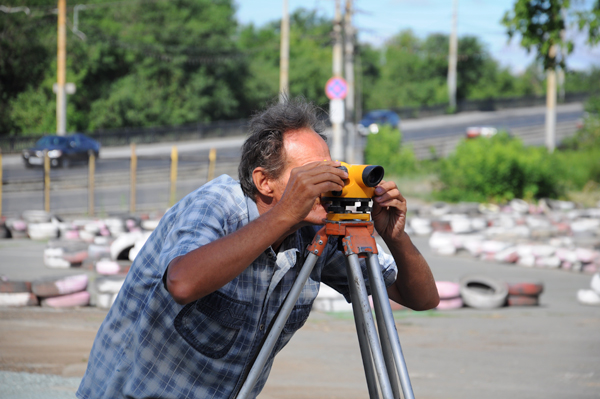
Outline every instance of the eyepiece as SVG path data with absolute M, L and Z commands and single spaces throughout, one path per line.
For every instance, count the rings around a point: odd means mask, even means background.
M 376 187 L 380 183 L 384 176 L 384 167 L 377 165 L 370 165 L 365 167 L 362 174 L 362 179 L 365 186 L 370 187 Z

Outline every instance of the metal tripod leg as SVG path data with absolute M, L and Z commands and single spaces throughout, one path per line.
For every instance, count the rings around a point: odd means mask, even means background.
M 354 284 L 356 288 L 359 302 L 353 303 L 353 307 L 358 306 L 364 317 L 364 327 L 375 366 L 383 398 L 386 399 L 393 399 L 394 397 L 384 359 L 383 352 L 378 339 L 370 305 L 368 299 L 368 295 L 358 259 L 358 255 L 354 254 L 347 255 L 348 267 L 348 274 L 349 284 Z
M 318 259 L 317 255 L 310 253 L 306 260 L 281 308 L 280 312 L 275 321 L 247 377 L 238 394 L 237 399 L 245 399 L 250 395 L 264 367 L 281 332 L 296 302 Z
M 362 360 L 370 399 L 379 399 L 376 376 L 373 364 L 371 351 L 364 327 L 365 323 L 364 315 L 361 311 L 359 306 L 353 306 L 359 303 L 359 297 L 355 284 L 349 284 L 350 295 L 354 317 Z
M 380 318 L 379 314 L 381 314 L 383 323 L 380 324 L 380 330 L 382 326 L 386 330 L 387 340 L 390 344 L 398 375 L 402 388 L 404 399 L 414 399 L 414 395 L 407 368 L 403 355 L 390 304 L 377 256 L 374 254 L 369 254 L 367 264 L 369 272 L 370 285 L 374 298 L 374 302 L 378 316 L 378 322 Z

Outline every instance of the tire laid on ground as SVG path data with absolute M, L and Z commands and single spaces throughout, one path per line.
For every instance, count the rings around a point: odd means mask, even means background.
M 592 278 L 591 283 L 591 289 L 600 295 L 600 273 L 596 273 Z
M 486 276 L 474 275 L 469 275 L 461 278 L 459 283 L 461 296 L 464 302 L 467 306 L 479 309 L 492 309 L 501 307 L 505 305 L 508 294 L 508 285 L 503 281 Z
M 115 294 L 119 292 L 125 280 L 126 276 L 124 275 L 115 275 L 111 276 L 98 277 L 94 282 L 94 285 L 99 293 L 106 293 Z
M 507 306 L 539 306 L 539 295 L 508 295 L 507 300 Z
M 114 293 L 98 293 L 97 295 L 96 306 L 101 309 L 110 309 L 110 308 L 114 303 L 118 294 Z
M 458 283 L 447 281 L 436 281 L 436 285 L 438 292 L 439 296 L 441 300 L 459 298 L 460 296 L 460 287 Z
M 580 289 L 577 293 L 577 298 L 580 303 L 583 304 L 587 305 L 600 306 L 600 294 L 595 292 L 594 290 L 589 289 Z
M 508 283 L 508 295 L 517 295 L 536 296 L 540 295 L 543 291 L 544 287 L 543 283 L 539 282 L 535 283 L 521 282 L 523 283 Z
M 35 306 L 39 305 L 39 301 L 37 296 L 30 292 L 22 292 L 18 293 L 0 293 L 0 307 L 16 307 L 31 306 Z
M 32 289 L 33 293 L 40 297 L 51 297 L 70 294 L 82 291 L 86 289 L 88 282 L 88 277 L 85 273 L 80 275 L 58 277 L 52 277 L 39 279 L 32 282 Z
M 436 309 L 441 310 L 445 310 L 462 308 L 464 305 L 464 303 L 461 297 L 456 297 L 458 298 L 444 299 L 440 299 L 440 302 L 436 308 Z
M 0 280 L 0 293 L 27 293 L 32 292 L 31 286 L 31 282 L 27 281 L 4 281 Z
M 80 291 L 70 294 L 45 298 L 41 300 L 41 305 L 45 307 L 62 308 L 76 307 L 81 306 L 85 306 L 89 305 L 90 299 L 90 293 L 86 291 Z

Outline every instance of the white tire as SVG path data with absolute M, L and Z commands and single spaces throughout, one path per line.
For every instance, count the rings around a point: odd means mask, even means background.
M 508 294 L 508 285 L 503 281 L 485 276 L 464 276 L 459 281 L 461 298 L 467 306 L 479 309 L 492 309 L 501 307 L 505 305 Z

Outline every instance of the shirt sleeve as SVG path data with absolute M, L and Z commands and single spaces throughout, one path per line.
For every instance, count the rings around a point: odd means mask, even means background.
M 159 255 L 159 264 L 164 273 L 172 260 L 204 245 L 229 234 L 227 220 L 228 216 L 227 201 L 223 199 L 221 194 L 213 192 L 202 192 L 202 194 L 188 201 L 178 204 L 178 209 L 172 219 L 172 223 L 164 237 L 161 251 Z
M 345 255 L 334 247 L 329 249 L 333 250 L 331 254 L 326 260 L 320 280 L 342 294 L 349 303 L 351 302 L 350 297 L 346 267 L 347 267 L 347 260 Z M 394 258 L 389 254 L 385 252 L 381 246 L 377 243 L 378 252 L 377 256 L 386 288 L 396 281 L 397 271 L 397 267 Z M 359 262 L 368 293 L 371 294 L 370 284 L 368 276 L 368 272 L 366 263 L 366 259 L 359 259 Z

